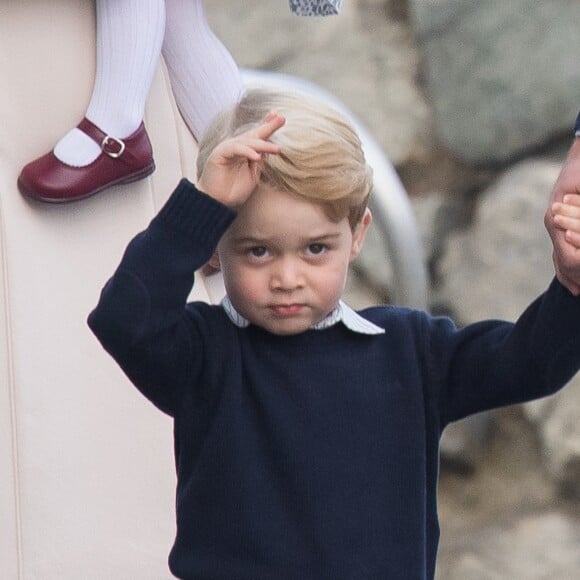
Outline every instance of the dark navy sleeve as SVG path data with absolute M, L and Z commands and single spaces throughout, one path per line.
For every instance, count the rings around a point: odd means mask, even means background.
M 195 378 L 203 357 L 203 337 L 186 303 L 193 284 L 194 272 L 210 258 L 221 236 L 235 217 L 235 213 L 210 197 L 200 192 L 188 181 L 182 180 L 167 202 L 147 228 L 130 242 L 117 269 L 102 291 L 98 304 L 88 317 L 88 324 L 103 346 L 113 357 L 132 381 L 155 405 L 168 414 L 173 415 L 183 387 Z
M 493 320 L 476 323 L 459 330 L 446 318 L 427 319 L 431 375 L 434 383 L 432 395 L 436 397 L 442 428 L 447 423 L 484 410 L 540 398 L 554 393 L 570 381 L 580 368 L 580 298 L 574 296 L 554 278 L 548 290 L 531 304 L 515 323 Z

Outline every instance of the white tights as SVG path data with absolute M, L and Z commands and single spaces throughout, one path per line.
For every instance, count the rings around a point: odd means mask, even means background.
M 198 138 L 216 113 L 237 101 L 242 91 L 242 83 L 239 71 L 230 54 L 209 27 L 204 13 L 203 0 L 96 0 L 97 47 L 95 80 L 92 95 L 85 116 L 109 135 L 120 138 L 127 137 L 137 129 L 143 118 L 146 101 L 161 50 L 166 62 L 177 104 L 192 133 Z M 62 162 L 75 166 L 87 165 L 96 159 L 100 153 L 99 145 L 75 127 L 55 145 L 54 153 Z

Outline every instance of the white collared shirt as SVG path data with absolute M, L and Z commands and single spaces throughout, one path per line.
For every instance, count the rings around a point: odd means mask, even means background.
M 341 300 L 334 309 L 322 320 L 311 327 L 316 330 L 322 330 L 330 327 L 339 322 L 343 323 L 345 327 L 352 331 L 360 334 L 371 335 L 384 334 L 385 330 L 364 318 Z M 227 296 L 222 299 L 221 304 L 231 321 L 238 327 L 243 328 L 249 326 L 250 322 L 236 311 L 229 298 Z

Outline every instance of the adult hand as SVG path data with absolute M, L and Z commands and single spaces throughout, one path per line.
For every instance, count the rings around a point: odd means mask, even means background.
M 580 250 L 566 238 L 566 230 L 558 225 L 554 219 L 558 202 L 562 204 L 565 194 L 580 194 L 580 138 L 575 138 L 562 169 L 551 194 L 550 203 L 545 215 L 544 222 L 553 244 L 553 259 L 556 275 L 560 282 L 574 295 L 580 296 Z
M 244 203 L 258 185 L 262 168 L 262 155 L 267 154 L 280 154 L 280 146 L 273 143 L 268 139 L 285 123 L 285 119 L 282 115 L 275 113 L 269 113 L 260 125 L 237 136 L 229 138 L 218 144 L 209 156 L 198 181 L 198 189 L 211 196 L 229 207 L 237 207 Z

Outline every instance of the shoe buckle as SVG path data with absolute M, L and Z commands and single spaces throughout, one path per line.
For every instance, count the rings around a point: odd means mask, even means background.
M 123 153 L 125 149 L 125 143 L 121 140 L 112 136 L 106 135 L 103 139 L 101 144 L 101 148 L 104 153 L 110 157 L 114 159 L 119 158 Z M 118 149 L 111 149 L 108 147 L 112 144 L 117 145 Z

